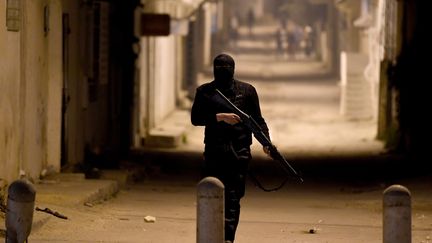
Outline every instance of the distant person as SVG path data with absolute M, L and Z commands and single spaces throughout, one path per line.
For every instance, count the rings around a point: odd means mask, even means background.
M 313 31 L 311 26 L 307 25 L 304 29 L 304 36 L 303 40 L 304 44 L 304 53 L 306 57 L 310 57 L 314 50 L 313 51 L 314 40 L 313 35 Z
M 276 55 L 277 57 L 284 56 L 284 50 L 285 34 L 286 34 L 284 29 L 280 27 L 278 27 L 275 34 L 276 44 Z
M 297 46 L 295 33 L 292 31 L 288 31 L 287 36 L 287 52 L 289 57 L 291 58 L 295 58 L 296 50 Z
M 237 15 L 232 15 L 230 21 L 230 34 L 231 44 L 234 48 L 237 46 L 238 34 L 239 36 L 238 31 L 239 23 Z
M 299 45 L 298 33 L 297 29 L 298 29 L 297 25 L 292 21 L 289 21 L 288 25 L 287 26 L 287 51 L 289 58 L 294 58 L 295 60 L 296 55 Z
M 240 201 L 245 193 L 245 182 L 247 173 L 248 165 L 252 157 L 250 147 L 252 143 L 252 132 L 242 122 L 239 116 L 218 104 L 211 97 L 216 95 L 216 89 L 220 90 L 225 96 L 239 108 L 253 117 L 266 135 L 269 137 L 268 128 L 264 119 L 261 114 L 258 96 L 254 87 L 247 83 L 234 79 L 234 72 L 235 64 L 232 57 L 225 54 L 221 54 L 216 57 L 213 62 L 214 80 L 197 87 L 195 98 L 191 111 L 191 120 L 193 125 L 198 126 L 205 126 L 204 139 L 205 146 L 204 151 L 204 156 L 203 177 L 211 176 L 218 178 L 225 185 L 225 243 L 230 243 L 234 242 L 236 230 L 239 222 L 240 212 Z M 269 147 L 263 147 L 265 153 L 269 153 Z
M 249 36 L 253 36 L 253 28 L 255 24 L 255 16 L 254 12 L 252 8 L 250 8 L 248 12 L 248 17 L 247 15 L 248 22 Z

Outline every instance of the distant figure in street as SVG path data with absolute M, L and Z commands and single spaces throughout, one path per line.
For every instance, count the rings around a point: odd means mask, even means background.
M 286 34 L 284 29 L 280 27 L 278 27 L 275 34 L 276 44 L 276 57 L 284 57 L 284 50 L 285 34 Z
M 287 50 L 288 56 L 291 58 L 295 58 L 296 48 L 297 45 L 296 40 L 295 33 L 292 31 L 288 31 L 287 36 L 287 46 L 288 44 Z
M 297 24 L 292 21 L 289 21 L 287 27 L 287 49 L 288 57 L 291 58 L 295 59 L 299 46 L 299 41 L 300 43 L 299 37 Z
M 309 57 L 314 52 L 313 47 L 314 44 L 313 31 L 311 26 L 307 25 L 304 30 L 304 35 L 303 39 L 304 45 L 304 52 L 306 57 Z
M 248 22 L 249 36 L 253 37 L 253 29 L 255 22 L 255 16 L 254 12 L 252 8 L 250 8 L 248 12 L 248 17 L 247 15 Z
M 237 45 L 238 35 L 238 31 L 239 23 L 237 15 L 236 16 L 235 14 L 231 16 L 230 23 L 230 32 L 231 46 L 235 48 Z
M 245 193 L 245 183 L 249 161 L 252 159 L 250 147 L 252 143 L 252 132 L 242 122 L 239 116 L 216 102 L 212 97 L 217 94 L 216 88 L 221 91 L 226 97 L 240 109 L 249 114 L 258 124 L 262 129 L 265 134 L 269 137 L 269 131 L 265 121 L 261 114 L 258 96 L 255 88 L 250 84 L 234 79 L 234 73 L 235 63 L 231 56 L 224 54 L 220 54 L 214 60 L 213 64 L 214 76 L 214 80 L 197 87 L 195 98 L 191 111 L 191 121 L 194 126 L 205 126 L 204 139 L 205 146 L 204 151 L 204 156 L 203 177 L 211 176 L 219 179 L 224 184 L 225 202 L 225 243 L 230 243 L 234 242 L 237 226 L 239 222 L 240 212 L 240 201 Z M 265 153 L 269 154 L 269 147 L 263 147 Z

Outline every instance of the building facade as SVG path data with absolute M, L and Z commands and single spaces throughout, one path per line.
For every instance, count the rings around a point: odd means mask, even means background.
M 105 163 L 114 163 L 134 146 L 141 146 L 152 130 L 176 110 L 187 108 L 188 91 L 196 87 L 194 75 L 208 62 L 211 53 L 203 54 L 203 48 L 211 45 L 210 30 L 204 16 L 208 16 L 215 3 L 200 1 L 155 1 L 85 0 L 9 0 L 0 2 L 0 46 L 2 53 L 0 60 L 0 148 L 0 179 L 6 184 L 21 176 L 37 179 L 47 171 L 75 171 L 77 166 L 96 156 L 104 156 Z M 142 37 L 137 31 L 137 14 L 146 13 L 166 13 L 176 20 L 185 20 L 187 24 L 194 23 L 195 29 L 176 32 L 164 37 Z M 207 43 L 197 49 L 194 44 L 203 42 Z M 190 64 L 185 60 L 195 60 Z M 188 56 L 193 50 L 194 56 Z

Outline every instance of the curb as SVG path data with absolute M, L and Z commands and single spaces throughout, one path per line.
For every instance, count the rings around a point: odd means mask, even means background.
M 119 181 L 100 179 L 85 179 L 83 174 L 72 174 L 66 173 L 64 174 L 58 174 L 53 177 L 52 180 L 43 181 L 35 185 L 36 191 L 36 198 L 35 207 L 43 208 L 47 207 L 57 212 L 56 208 L 81 206 L 87 203 L 96 203 L 110 199 L 120 190 Z M 33 216 L 32 231 L 37 231 L 50 220 L 50 218 L 55 216 L 40 212 L 35 211 Z

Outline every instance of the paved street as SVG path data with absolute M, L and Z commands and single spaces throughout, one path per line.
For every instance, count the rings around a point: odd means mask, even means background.
M 263 192 L 249 184 L 245 199 L 242 204 L 242 214 L 236 242 L 244 243 L 273 242 L 382 242 L 381 198 L 384 184 L 374 184 L 361 186 L 350 183 L 334 183 L 322 181 L 307 180 L 303 185 L 291 184 L 277 192 L 269 193 Z M 162 176 L 154 176 L 143 182 L 121 191 L 115 198 L 92 207 L 81 206 L 73 208 L 67 207 L 56 207 L 60 212 L 68 216 L 68 220 L 51 218 L 44 227 L 31 235 L 30 242 L 158 242 L 166 243 L 177 242 L 195 242 L 196 194 L 194 177 L 169 174 Z M 417 179 L 413 185 L 407 180 L 405 184 L 413 191 L 413 242 L 428 242 L 432 231 L 432 215 L 430 204 L 430 181 Z M 153 223 L 145 221 L 145 216 L 153 216 L 157 220 Z M 316 229 L 316 233 L 310 234 L 309 229 Z
M 237 62 L 237 72 L 255 86 L 259 94 L 263 114 L 270 128 L 272 140 L 284 154 L 305 175 L 305 184 L 290 182 L 279 191 L 270 193 L 261 191 L 249 181 L 245 198 L 242 202 L 241 218 L 236 243 L 284 242 L 311 243 L 339 243 L 382 242 L 382 191 L 394 183 L 406 185 L 412 192 L 413 243 L 432 242 L 432 198 L 430 173 L 426 171 L 422 173 L 405 168 L 398 158 L 385 156 L 382 143 L 375 140 L 376 123 L 373 119 L 350 121 L 339 114 L 339 89 L 338 80 L 326 77 L 318 78 L 323 68 L 319 63 L 306 61 L 293 63 L 271 58 L 267 55 L 246 52 L 233 54 Z M 195 242 L 196 228 L 196 184 L 199 180 L 199 165 L 202 150 L 203 128 L 191 126 L 185 139 L 187 143 L 177 149 L 164 152 L 153 152 L 151 156 L 141 158 L 141 166 L 147 166 L 147 173 L 144 180 L 121 190 L 115 198 L 93 206 L 57 207 L 60 211 L 71 218 L 66 221 L 53 218 L 42 228 L 31 235 L 29 242 L 146 242 L 150 243 Z M 275 186 L 281 179 L 280 168 L 264 156 L 259 145 L 254 140 L 253 151 L 254 159 L 251 166 L 260 180 L 267 186 Z M 145 222 L 145 216 L 155 216 L 156 222 Z M 255 44 L 246 40 L 242 42 L 249 47 Z M 209 80 L 210 76 L 202 75 L 200 81 Z M 312 73 L 314 78 L 307 78 Z M 308 232 L 315 228 L 315 233 Z

